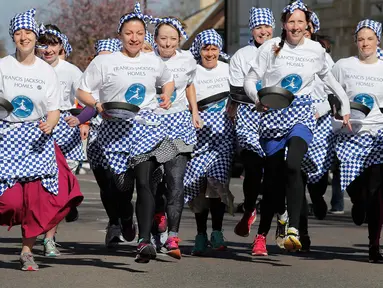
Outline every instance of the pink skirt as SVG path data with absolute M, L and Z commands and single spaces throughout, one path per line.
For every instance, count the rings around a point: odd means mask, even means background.
M 59 174 L 58 184 L 59 188 L 59 192 L 57 196 L 47 191 L 41 184 L 41 180 L 37 180 L 23 183 L 16 183 L 13 187 L 6 190 L 0 198 L 0 225 L 10 227 L 17 225 L 21 225 L 22 231 L 22 236 L 26 238 L 32 238 L 47 232 L 61 222 L 68 213 L 72 207 L 80 205 L 83 199 L 77 179 L 70 170 L 62 153 L 59 147 L 55 144 L 56 161 L 58 166 Z

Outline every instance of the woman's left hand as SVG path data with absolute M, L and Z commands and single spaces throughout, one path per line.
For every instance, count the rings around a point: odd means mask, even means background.
M 45 122 L 44 122 L 41 120 L 39 124 L 39 128 L 43 133 L 47 134 L 51 134 L 53 130 L 53 125 L 49 124 L 51 123 Z
M 350 122 L 350 114 L 347 114 L 343 116 L 343 125 L 348 127 L 349 130 L 352 131 L 352 126 Z
M 197 110 L 197 112 L 193 112 L 192 115 L 192 121 L 195 128 L 199 129 L 203 127 L 203 121 L 200 116 L 198 112 Z
M 161 94 L 160 97 L 161 101 L 162 100 L 160 104 L 159 105 L 160 107 L 164 109 L 168 109 L 170 108 L 172 104 L 169 96 L 165 94 Z
M 71 127 L 75 127 L 81 124 L 80 123 L 80 122 L 78 118 L 74 116 L 67 116 L 69 117 L 65 117 L 64 119 L 69 126 Z
M 82 140 L 83 140 L 87 139 L 89 132 L 89 125 L 85 124 L 84 124 L 80 126 L 80 135 Z

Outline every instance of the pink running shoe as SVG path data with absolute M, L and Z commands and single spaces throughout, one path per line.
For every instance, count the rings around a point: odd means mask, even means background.
M 164 212 L 159 212 L 154 215 L 154 220 L 156 223 L 158 227 L 158 232 L 162 233 L 166 231 L 167 229 L 167 220 Z
M 250 233 L 251 227 L 251 226 L 256 220 L 257 216 L 256 209 L 254 209 L 253 212 L 245 212 L 243 215 L 242 219 L 238 223 L 235 228 L 234 231 L 238 236 L 244 237 L 248 237 Z
M 262 235 L 257 235 L 254 240 L 253 244 L 252 245 L 252 255 L 255 256 L 268 256 L 268 253 L 266 247 L 266 237 Z
M 176 259 L 181 259 L 181 251 L 180 251 L 178 243 L 180 242 L 180 239 L 177 237 L 169 237 L 162 248 L 161 251 Z

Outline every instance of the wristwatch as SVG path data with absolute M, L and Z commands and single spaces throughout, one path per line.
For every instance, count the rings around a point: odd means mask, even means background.
M 97 110 L 97 104 L 101 103 L 98 101 L 96 101 L 93 106 L 94 109 Z

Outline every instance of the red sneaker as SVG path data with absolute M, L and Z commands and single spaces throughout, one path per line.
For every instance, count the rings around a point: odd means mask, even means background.
M 268 256 L 268 253 L 266 247 L 266 237 L 262 235 L 257 235 L 254 240 L 253 244 L 252 245 L 252 255 L 255 256 Z
M 162 252 L 167 254 L 172 257 L 177 259 L 181 259 L 181 251 L 180 251 L 178 243 L 180 242 L 180 239 L 177 237 L 169 237 L 165 243 L 161 250 Z
M 162 233 L 166 231 L 167 229 L 167 220 L 164 212 L 159 212 L 154 215 L 154 220 L 156 223 L 158 227 L 158 232 Z
M 244 237 L 248 237 L 250 233 L 251 226 L 256 220 L 257 215 L 256 210 L 255 208 L 252 213 L 248 212 L 245 212 L 243 215 L 242 219 L 238 223 L 235 228 L 234 231 L 238 236 Z

